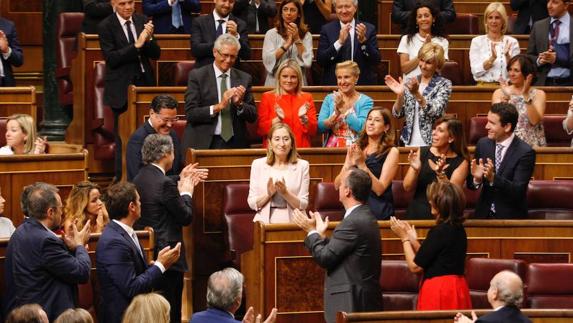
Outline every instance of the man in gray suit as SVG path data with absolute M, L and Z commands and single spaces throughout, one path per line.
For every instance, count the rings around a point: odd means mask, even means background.
M 335 229 L 330 239 L 325 236 L 329 221 L 327 217 L 324 221 L 318 212 L 310 212 L 310 219 L 301 211 L 295 210 L 293 221 L 308 234 L 304 242 L 317 264 L 327 270 L 327 276 L 325 282 L 324 298 L 325 320 L 329 323 L 335 322 L 337 312 L 342 311 L 347 312 L 378 311 L 382 310 L 382 297 L 379 284 L 381 265 L 381 238 L 378 225 L 367 204 L 371 188 L 371 179 L 366 172 L 357 168 L 352 168 L 345 173 L 339 188 L 339 199 L 346 209 L 343 221 Z
M 573 23 L 568 12 L 568 6 L 571 0 L 547 0 L 547 9 L 550 17 L 537 21 L 533 26 L 528 44 L 527 54 L 537 63 L 538 69 L 536 85 L 541 86 L 569 86 L 573 85 L 573 76 L 572 72 L 573 64 L 573 44 L 571 41 L 573 37 Z
M 196 149 L 248 148 L 247 133 L 245 122 L 254 122 L 258 118 L 251 90 L 252 79 L 250 75 L 232 67 L 236 61 L 241 46 L 237 38 L 229 34 L 223 34 L 217 38 L 214 45 L 213 52 L 215 59 L 214 63 L 192 70 L 189 74 L 188 85 L 185 97 L 185 109 L 187 124 L 184 134 L 183 145 L 184 152 L 190 147 Z

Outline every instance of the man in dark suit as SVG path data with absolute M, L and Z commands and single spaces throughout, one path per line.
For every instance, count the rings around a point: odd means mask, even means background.
M 84 19 L 82 23 L 82 31 L 87 34 L 98 34 L 98 26 L 100 22 L 109 16 L 114 12 L 110 0 L 82 0 L 83 6 L 84 15 Z
M 343 175 L 342 183 L 339 188 L 339 199 L 344 206 L 346 211 L 343 221 L 335 228 L 331 238 L 325 237 L 329 222 L 327 217 L 324 221 L 319 213 L 311 213 L 311 220 L 299 210 L 295 210 L 294 217 L 294 222 L 308 233 L 304 243 L 311 253 L 313 258 L 319 265 L 327 270 L 324 294 L 324 315 L 327 323 L 335 322 L 337 312 L 342 311 L 349 312 L 378 311 L 382 310 L 382 296 L 379 283 L 381 266 L 381 238 L 376 218 L 372 214 L 367 203 L 371 188 L 371 179 L 366 172 L 357 168 L 352 168 Z
M 9 313 L 12 309 L 24 304 L 36 303 L 42 306 L 51 321 L 55 320 L 57 316 L 67 309 L 77 307 L 77 284 L 88 282 L 91 265 L 89 255 L 84 247 L 89 237 L 89 221 L 80 232 L 73 224 L 72 230 L 61 237 L 51 231 L 60 228 L 61 223 L 63 204 L 55 186 L 44 183 L 35 183 L 30 190 L 28 212 L 30 217 L 16 229 L 9 242 L 6 253 L 5 273 L 6 293 L 5 315 Z
M 573 41 L 573 22 L 568 11 L 569 0 L 547 0 L 547 10 L 550 17 L 537 21 L 533 26 L 528 43 L 527 54 L 536 62 L 538 67 L 537 78 L 535 85 L 542 86 L 573 86 Z
M 275 17 L 277 13 L 276 6 L 276 1 L 272 0 L 237 0 L 234 5 L 233 12 L 239 18 L 247 23 L 247 29 L 249 34 L 265 34 L 269 29 L 269 18 Z
M 403 35 L 405 33 L 410 15 L 413 9 L 416 8 L 416 4 L 420 0 L 394 0 L 392 7 L 391 19 L 393 23 L 400 25 L 400 31 Z M 452 22 L 456 19 L 456 14 L 454 6 L 452 0 L 429 0 L 429 2 L 433 4 L 439 10 L 442 21 L 445 24 Z
M 189 323 L 234 323 L 241 322 L 234 319 L 235 312 L 240 308 L 242 300 L 244 277 L 240 272 L 233 268 L 229 267 L 210 274 L 207 287 L 207 310 L 194 313 Z M 262 315 L 260 314 L 255 318 L 254 310 L 251 306 L 247 311 L 242 322 L 249 323 L 262 322 Z M 262 323 L 274 323 L 276 319 L 277 308 L 273 308 L 267 319 Z
M 172 97 L 168 95 L 158 95 L 152 101 L 150 107 L 148 120 L 143 123 L 130 137 L 127 145 L 126 152 L 127 180 L 132 181 L 135 177 L 143 165 L 141 154 L 141 148 L 146 137 L 151 134 L 158 133 L 164 135 L 169 135 L 172 139 L 175 151 L 175 157 L 172 168 L 167 173 L 167 175 L 179 175 L 183 167 L 185 162 L 178 136 L 173 128 L 174 123 L 178 121 L 177 112 L 178 102 Z
M 159 59 L 161 50 L 153 38 L 153 26 L 151 22 L 146 23 L 146 17 L 134 13 L 135 5 L 133 0 L 111 0 L 115 13 L 103 20 L 99 25 L 99 37 L 101 49 L 106 62 L 106 66 L 104 86 L 104 103 L 110 106 L 114 114 L 115 156 L 115 181 L 121 179 L 122 159 L 121 139 L 119 135 L 118 126 L 119 115 L 124 112 L 127 107 L 127 89 L 130 84 L 141 86 L 155 86 L 154 76 L 149 59 Z
M 145 15 L 152 17 L 155 28 L 155 33 L 160 34 L 190 34 L 191 32 L 192 13 L 200 13 L 201 5 L 199 0 L 143 0 L 143 11 Z
M 335 4 L 335 9 L 338 20 L 333 21 L 323 26 L 320 35 L 317 53 L 317 63 L 323 67 L 322 81 L 321 85 L 336 85 L 336 80 L 335 69 L 337 64 L 344 61 L 351 60 L 355 61 L 360 68 L 359 85 L 372 85 L 376 84 L 376 67 L 380 60 L 380 54 L 377 44 L 375 27 L 371 23 L 357 21 L 354 17 L 357 10 L 358 0 L 337 0 Z
M 100 321 L 110 323 L 120 323 L 124 312 L 133 298 L 139 294 L 151 292 L 155 284 L 159 282 L 163 273 L 180 258 L 180 243 L 173 247 L 167 246 L 161 249 L 158 253 L 156 261 L 150 267 L 147 263 L 146 257 L 133 228 L 134 223 L 141 217 L 141 203 L 135 185 L 127 182 L 121 182 L 110 186 L 107 191 L 106 206 L 111 221 L 105 228 L 97 244 L 96 253 L 96 265 L 101 293 Z
M 1 62 L 0 67 L 0 86 L 16 86 L 15 80 L 13 75 L 12 66 L 17 67 L 21 66 L 23 63 L 23 54 L 18 40 L 14 23 L 11 21 L 0 17 L 0 58 Z
M 517 12 L 517 18 L 513 26 L 512 34 L 529 34 L 531 30 L 532 25 L 537 21 L 548 17 L 547 6 L 547 0 L 510 0 L 510 4 L 512 11 Z
M 235 0 L 214 0 L 215 8 L 212 14 L 201 16 L 192 21 L 191 34 L 191 51 L 196 60 L 195 68 L 210 65 L 214 60 L 213 50 L 216 39 L 223 34 L 230 34 L 237 38 L 240 44 L 239 58 L 245 60 L 250 59 L 250 47 L 249 47 L 247 26 L 244 21 L 234 16 L 231 12 L 233 8 Z
M 520 277 L 512 271 L 501 271 L 492 278 L 487 294 L 488 300 L 494 311 L 488 314 L 478 318 L 472 310 L 472 319 L 469 318 L 459 313 L 454 317 L 454 322 L 461 323 L 470 323 L 474 322 L 483 323 L 496 323 L 500 322 L 517 323 L 529 323 L 532 321 L 520 312 L 519 307 L 523 300 L 523 283 Z
M 526 143 L 514 135 L 514 131 L 518 120 L 518 112 L 513 104 L 505 103 L 495 103 L 488 112 L 486 128 L 488 135 L 477 142 L 474 157 L 471 163 L 471 171 L 466 182 L 469 188 L 474 190 L 481 187 L 481 193 L 475 208 L 475 218 L 512 219 L 527 218 L 527 210 L 526 195 L 529 181 L 533 173 L 535 162 L 535 151 Z
M 248 148 L 247 133 L 245 122 L 254 122 L 257 118 L 256 109 L 251 91 L 251 76 L 232 67 L 238 55 L 240 46 L 239 42 L 235 37 L 225 33 L 218 38 L 212 51 L 215 58 L 214 63 L 191 71 L 189 75 L 188 87 L 185 96 L 185 109 L 187 121 L 183 142 L 183 148 L 206 149 L 241 148 Z
M 171 137 L 159 134 L 153 134 L 146 137 L 142 150 L 142 159 L 145 164 L 133 181 L 136 186 L 141 198 L 141 217 L 135 224 L 135 229 L 142 229 L 146 226 L 150 226 L 154 229 L 156 241 L 154 253 L 156 257 L 162 249 L 169 246 L 174 247 L 181 243 L 181 254 L 185 255 L 185 246 L 183 242 L 182 227 L 190 225 L 192 218 L 192 197 L 194 186 L 202 179 L 206 178 L 206 173 L 201 170 L 196 170 L 186 175 L 182 174 L 178 183 L 164 174 L 172 167 L 174 156 L 174 149 Z M 171 322 L 181 322 L 181 304 L 183 285 L 183 273 L 188 270 L 185 256 L 181 256 L 165 274 L 157 286 L 162 294 L 169 302 L 171 306 Z

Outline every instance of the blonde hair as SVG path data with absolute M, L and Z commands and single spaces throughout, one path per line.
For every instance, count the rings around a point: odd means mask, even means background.
M 267 149 L 267 164 L 272 166 L 275 162 L 276 158 L 271 146 L 272 136 L 275 131 L 279 129 L 286 129 L 289 134 L 291 141 L 291 149 L 287 157 L 288 163 L 297 163 L 298 156 L 294 134 L 288 124 L 279 122 L 272 125 L 267 135 L 268 142 Z
M 82 308 L 70 308 L 65 311 L 58 316 L 54 323 L 93 323 L 93 319 L 89 312 Z
M 77 219 L 77 226 L 80 231 L 88 220 L 85 215 L 85 211 L 89 203 L 89 196 L 92 190 L 96 189 L 101 192 L 100 188 L 97 184 L 87 181 L 83 181 L 73 186 L 66 200 L 65 208 L 64 212 L 65 216 L 63 223 L 72 223 Z M 95 222 L 90 224 L 95 225 Z
M 27 137 L 24 147 L 25 154 L 33 153 L 35 143 L 37 136 L 36 127 L 33 119 L 30 115 L 24 114 L 15 114 L 7 117 L 7 122 L 12 121 L 16 121 L 19 125 L 22 131 Z
M 156 293 L 149 293 L 147 294 L 140 294 L 134 298 L 126 310 L 123 317 L 122 323 L 170 323 L 170 305 L 164 297 Z
M 441 69 L 445 63 L 444 49 L 441 45 L 434 43 L 430 42 L 423 45 L 418 53 L 418 59 L 428 62 L 433 62 L 437 65 L 437 70 Z
M 278 96 L 284 94 L 281 88 L 280 83 L 280 76 L 282 72 L 285 68 L 290 68 L 294 70 L 297 75 L 298 83 L 295 90 L 296 94 L 300 93 L 302 89 L 303 78 L 302 75 L 302 71 L 299 65 L 296 60 L 292 59 L 287 59 L 280 64 L 275 73 L 275 79 L 277 80 L 275 84 L 275 92 Z
M 339 71 L 338 70 L 342 69 L 346 69 L 350 71 L 356 78 L 358 78 L 360 74 L 360 69 L 357 63 L 353 61 L 349 60 L 336 64 L 335 73 Z
M 485 32 L 488 33 L 487 17 L 492 13 L 494 12 L 498 12 L 502 18 L 503 20 L 503 26 L 501 31 L 503 36 L 506 32 L 508 27 L 508 16 L 505 8 L 503 4 L 499 2 L 491 2 L 486 8 L 484 12 L 484 20 Z

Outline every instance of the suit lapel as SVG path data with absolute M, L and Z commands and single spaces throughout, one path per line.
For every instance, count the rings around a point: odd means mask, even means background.
M 508 147 L 501 164 L 499 169 L 495 172 L 501 175 L 506 166 L 509 162 L 509 160 L 513 158 L 512 157 L 517 147 L 519 138 L 515 137 L 514 138 L 509 147 Z
M 116 223 L 112 221 L 111 221 L 110 225 L 111 224 L 113 225 L 115 230 L 128 242 L 128 244 L 132 250 L 134 252 L 138 255 L 140 260 L 142 260 L 144 264 L 145 263 L 145 259 L 143 257 L 143 250 L 139 251 L 138 252 L 138 248 L 135 244 L 135 243 L 125 230 Z
M 208 14 L 207 27 L 207 34 L 210 39 L 214 42 L 216 39 L 216 35 L 217 23 L 214 18 L 213 13 L 209 13 L 211 14 Z
M 125 33 L 125 28 L 120 22 L 116 14 L 114 13 L 113 15 L 114 19 L 112 20 L 117 29 L 121 30 L 120 36 L 119 37 L 123 43 L 124 46 L 129 44 L 129 42 Z

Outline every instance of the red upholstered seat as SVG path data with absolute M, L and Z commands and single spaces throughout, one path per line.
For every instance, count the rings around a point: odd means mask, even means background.
M 179 118 L 174 124 L 173 122 L 173 131 L 174 129 L 176 133 L 178 138 L 179 138 L 180 142 L 183 140 L 184 130 L 186 126 L 186 120 L 184 116 L 179 116 L 180 120 Z
M 381 264 L 381 271 L 380 282 L 383 298 L 383 308 L 385 311 L 404 310 L 415 310 L 416 308 L 419 282 L 420 276 L 412 272 L 411 273 L 405 260 L 383 260 Z
M 527 282 L 527 307 L 536 308 L 569 309 L 573 308 L 573 264 L 567 263 L 533 263 L 528 265 Z
M 466 218 L 472 218 L 475 212 L 475 207 L 479 198 L 481 192 L 481 188 L 480 190 L 472 190 L 468 189 L 464 184 L 464 188 L 463 188 L 466 199 L 466 204 L 464 212 Z
M 73 88 L 71 80 L 71 67 L 72 59 L 77 55 L 77 38 L 78 34 L 81 30 L 84 17 L 84 13 L 80 12 L 64 12 L 59 14 L 56 23 L 56 37 L 57 41 L 56 46 L 56 77 L 58 89 L 59 103 L 63 106 L 71 106 L 73 103 Z
M 548 146 L 559 147 L 570 147 L 571 143 L 572 135 L 569 135 L 564 131 L 562 123 L 566 116 L 567 115 L 544 115 L 543 120 L 543 124 L 545 132 L 547 142 Z
M 195 60 L 191 60 L 189 61 L 180 61 L 175 64 L 174 79 L 174 85 L 177 86 L 187 86 L 188 80 L 188 76 L 189 72 L 193 69 L 195 64 Z
M 397 218 L 404 219 L 409 204 L 413 197 L 414 192 L 405 192 L 402 184 L 402 180 L 392 180 L 392 189 L 394 204 L 395 215 Z
M 314 209 L 320 213 L 324 217 L 328 216 L 330 221 L 342 221 L 345 211 L 344 207 L 339 200 L 339 196 L 338 192 L 335 188 L 334 183 L 326 182 L 321 182 L 316 185 Z
M 487 136 L 487 129 L 486 131 L 485 126 L 487 123 L 487 117 L 485 116 L 473 116 L 475 117 L 471 117 L 470 121 L 469 138 L 469 145 L 475 145 L 480 138 Z
M 94 140 L 94 158 L 98 160 L 113 160 L 115 151 L 115 146 L 113 130 L 113 121 L 114 117 L 111 108 L 104 104 L 103 96 L 104 92 L 105 62 L 98 62 L 96 65 L 94 77 L 94 97 L 93 108 L 94 106 L 93 116 L 91 119 L 91 128 Z M 86 115 L 89 121 L 89 111 L 86 111 Z
M 528 218 L 533 219 L 573 220 L 573 181 L 567 180 L 534 180 L 529 183 L 527 195 L 528 211 Z
M 462 71 L 457 61 L 446 61 L 440 72 L 442 76 L 448 79 L 452 82 L 452 85 L 465 85 L 462 73 Z
M 521 277 L 524 282 L 525 280 L 527 267 L 525 262 L 523 260 L 509 259 L 470 258 L 466 264 L 466 279 L 469 286 L 472 303 L 472 307 L 475 309 L 490 309 L 491 307 L 487 299 L 487 290 L 489 289 L 491 279 L 499 272 L 503 270 L 509 270 L 514 272 Z
M 479 19 L 476 14 L 468 13 L 457 13 L 456 18 L 453 22 L 446 24 L 446 29 L 449 34 L 479 34 Z
M 5 136 L 7 129 L 7 119 L 5 118 L 0 118 L 0 147 L 2 147 L 6 145 L 6 140 Z
M 255 213 L 248 205 L 247 200 L 249 188 L 249 183 L 243 184 L 229 184 L 225 186 L 224 197 L 224 215 L 227 226 L 226 225 L 227 240 L 228 246 L 231 253 L 232 260 L 236 266 L 240 268 L 240 256 L 242 253 L 252 249 L 253 243 L 253 231 L 254 225 L 253 220 Z

